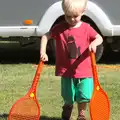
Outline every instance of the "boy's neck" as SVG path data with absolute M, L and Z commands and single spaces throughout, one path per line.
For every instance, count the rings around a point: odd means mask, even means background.
M 77 28 L 81 26 L 82 22 L 81 20 L 79 23 L 78 23 L 74 26 L 69 26 L 72 28 Z

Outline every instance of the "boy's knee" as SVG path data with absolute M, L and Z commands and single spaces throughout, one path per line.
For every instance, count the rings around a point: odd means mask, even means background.
M 66 96 L 68 97 L 64 96 L 62 96 L 65 104 L 68 105 L 70 105 L 74 104 L 74 99 L 71 97 Z
M 80 84 L 76 93 L 77 94 L 76 98 L 78 103 L 79 101 L 82 102 L 89 102 L 92 96 L 93 92 L 93 85 L 94 87 L 93 83 L 93 79 L 91 78 L 84 78 L 86 79 L 82 80 Z

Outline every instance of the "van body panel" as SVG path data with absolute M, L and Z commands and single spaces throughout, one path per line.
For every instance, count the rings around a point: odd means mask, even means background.
M 100 7 L 107 15 L 111 21 L 112 24 L 115 25 L 120 25 L 120 0 L 92 0 L 92 2 L 98 5 L 99 7 L 100 5 Z
M 33 20 L 33 24 L 32 24 L 33 26 L 38 25 L 39 22 L 42 17 L 47 9 L 53 4 L 58 1 L 56 0 L 1 0 L 0 3 L 0 26 L 23 26 L 23 21 L 27 19 L 29 19 Z
M 28 36 L 26 37 L 33 36 L 41 36 L 50 30 L 55 21 L 61 16 L 64 15 L 61 4 L 61 0 L 1 0 L 0 9 L 0 36 Z M 92 0 L 88 1 L 87 9 L 85 13 L 85 15 L 92 19 L 95 24 L 96 24 L 98 28 L 104 36 L 120 36 L 120 12 L 119 8 L 120 0 Z M 25 25 L 23 24 L 24 20 L 28 20 L 29 19 L 33 21 L 33 24 L 29 25 Z

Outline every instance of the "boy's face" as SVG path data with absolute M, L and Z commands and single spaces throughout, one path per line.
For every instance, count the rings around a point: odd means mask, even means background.
M 73 26 L 77 25 L 80 21 L 83 14 L 84 14 L 85 10 L 86 9 L 82 9 L 78 12 L 74 11 L 76 12 L 72 11 L 74 12 L 72 13 L 67 12 L 69 13 L 65 13 L 65 19 L 67 23 Z
M 72 15 L 74 16 L 66 15 L 65 13 L 65 17 L 66 23 L 67 21 L 70 25 L 74 26 L 78 24 L 76 23 L 79 23 L 81 19 L 81 15 Z

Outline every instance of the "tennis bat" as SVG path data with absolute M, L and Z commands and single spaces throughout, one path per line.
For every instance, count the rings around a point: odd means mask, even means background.
M 93 75 L 94 83 L 94 89 L 92 97 L 90 103 L 90 116 L 91 120 L 109 120 L 110 118 L 110 103 L 107 95 L 100 85 L 98 78 L 97 71 L 95 56 L 94 52 L 90 52 L 91 62 Z
M 34 77 L 32 85 L 27 94 L 23 97 L 16 101 L 14 105 L 12 107 L 9 114 L 8 119 L 9 120 L 39 120 L 40 116 L 40 106 L 36 97 L 36 92 L 37 86 L 40 76 L 41 71 L 44 64 L 41 60 L 37 68 L 36 73 Z

